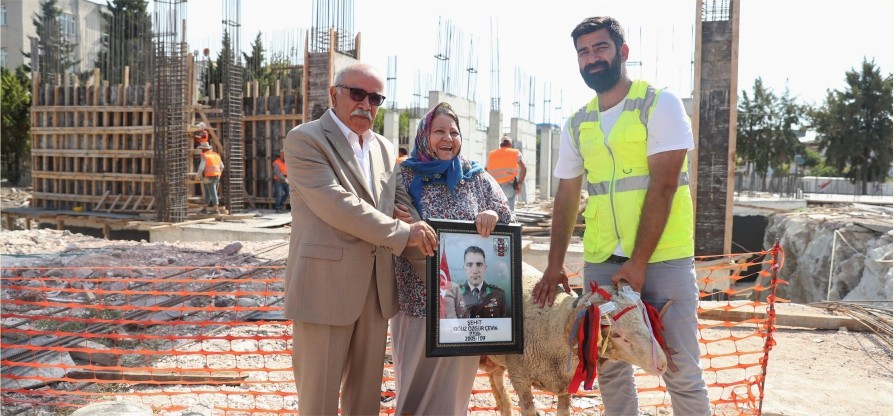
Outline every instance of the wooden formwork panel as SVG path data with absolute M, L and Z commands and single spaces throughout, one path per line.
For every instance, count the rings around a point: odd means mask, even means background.
M 69 80 L 35 90 L 35 102 L 32 108 L 32 175 L 34 182 L 34 207 L 43 209 L 68 210 L 80 207 L 87 211 L 130 213 L 148 212 L 154 210 L 154 129 L 151 84 L 131 86 L 101 84 L 95 76 L 93 85 L 83 86 Z M 271 96 L 247 96 L 244 100 L 244 125 L 247 198 L 250 205 L 260 208 L 273 207 L 272 170 L 271 163 L 276 158 L 288 131 L 303 121 L 301 96 L 282 94 Z M 208 105 L 196 104 L 187 111 L 193 112 L 184 118 L 194 124 L 205 119 L 215 132 L 219 132 L 222 119 L 219 100 L 211 100 Z M 199 198 L 202 190 L 194 179 L 188 179 L 188 197 Z M 199 151 L 191 150 L 192 157 L 188 157 L 188 170 L 195 171 L 198 160 Z
M 153 167 L 153 108 L 149 105 L 150 85 L 128 86 L 83 86 L 67 79 L 60 85 L 46 85 L 38 91 L 31 109 L 32 121 L 32 175 L 34 183 L 34 206 L 38 208 L 64 210 L 80 207 L 87 211 L 146 211 L 151 209 L 154 182 Z

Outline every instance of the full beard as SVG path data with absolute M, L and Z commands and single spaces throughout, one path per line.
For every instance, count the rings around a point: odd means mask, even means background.
M 621 73 L 621 63 L 620 54 L 617 54 L 615 58 L 609 63 L 599 62 L 587 65 L 580 72 L 587 86 L 599 93 L 603 93 L 608 91 L 616 85 L 620 79 Z M 601 66 L 606 68 L 597 74 L 590 71 Z

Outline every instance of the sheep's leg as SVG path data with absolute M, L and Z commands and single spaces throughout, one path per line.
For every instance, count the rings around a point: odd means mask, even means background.
M 516 391 L 519 397 L 520 405 L 522 409 L 522 414 L 525 416 L 538 416 L 534 402 L 533 394 L 530 385 L 526 388 L 520 389 L 516 386 Z M 515 383 L 512 384 L 515 386 Z
M 532 389 L 533 381 L 527 377 L 520 377 L 512 372 L 509 373 L 510 380 L 518 396 L 521 409 L 524 416 L 537 416 L 538 414 L 535 407 Z
M 570 416 L 570 395 L 566 393 L 558 395 L 557 416 Z
M 501 366 L 486 356 L 482 356 L 478 367 L 487 372 L 491 386 L 492 393 L 496 402 L 497 408 L 500 412 L 501 416 L 512 416 L 512 404 L 505 387 L 504 379 L 505 367 Z

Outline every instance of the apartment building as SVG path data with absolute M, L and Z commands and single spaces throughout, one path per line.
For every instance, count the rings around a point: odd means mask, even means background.
M 57 5 L 62 11 L 59 21 L 63 34 L 72 43 L 76 45 L 75 51 L 76 57 L 80 62 L 74 70 L 80 72 L 92 69 L 101 46 L 101 33 L 102 21 L 101 12 L 106 11 L 105 2 L 101 3 L 88 0 L 58 0 Z M 0 66 L 13 69 L 23 64 L 30 64 L 30 58 L 25 57 L 23 52 L 31 52 L 31 39 L 37 36 L 33 21 L 40 12 L 42 0 L 0 0 Z

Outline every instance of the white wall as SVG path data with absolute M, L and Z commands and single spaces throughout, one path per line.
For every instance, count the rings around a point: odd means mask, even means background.
M 534 202 L 534 197 L 536 186 L 536 174 L 537 153 L 536 149 L 537 141 L 537 133 L 536 124 L 530 121 L 518 118 L 512 118 L 510 121 L 510 135 L 513 140 L 513 147 L 521 151 L 523 159 L 526 165 L 527 169 L 526 177 L 521 189 L 521 193 L 516 197 L 516 201 L 530 203 Z

